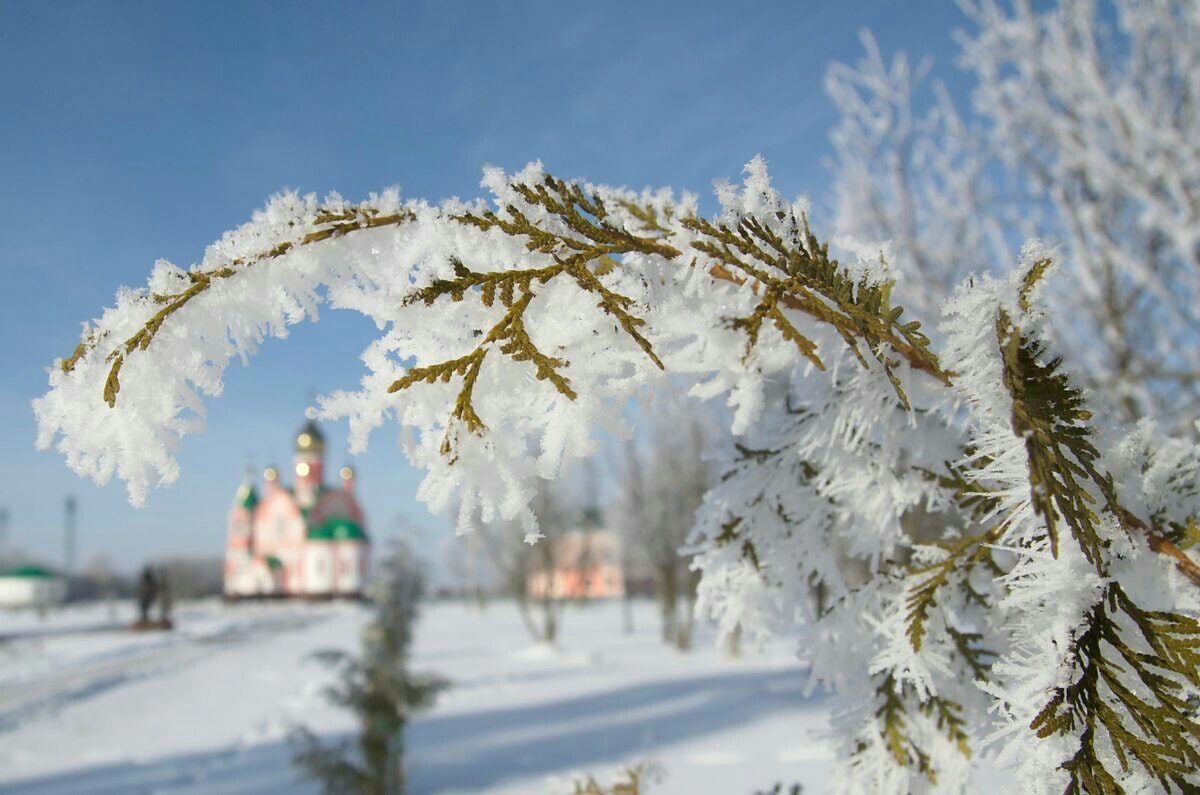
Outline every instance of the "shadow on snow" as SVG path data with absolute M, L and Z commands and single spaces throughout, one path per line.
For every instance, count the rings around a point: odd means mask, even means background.
M 799 711 L 816 705 L 816 700 L 803 696 L 801 672 L 793 669 L 719 674 L 647 683 L 543 703 L 447 715 L 425 715 L 411 722 L 407 735 L 408 793 L 414 795 L 452 790 L 479 790 L 516 778 L 567 773 L 583 769 L 600 772 L 619 763 L 653 758 L 659 749 L 734 728 L 776 712 Z M 135 762 L 114 763 L 0 785 L 0 793 L 107 795 L 119 793 L 292 793 L 319 790 L 312 785 L 302 785 L 290 764 L 290 750 L 285 742 L 279 742 Z

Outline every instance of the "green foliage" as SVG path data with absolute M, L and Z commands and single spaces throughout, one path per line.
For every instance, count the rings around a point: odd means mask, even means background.
M 1106 739 L 1123 771 L 1135 763 L 1159 780 L 1164 788 L 1176 787 L 1181 792 L 1195 791 L 1185 777 L 1200 767 L 1200 723 L 1196 705 L 1187 700 L 1184 686 L 1200 687 L 1200 621 L 1173 613 L 1142 611 L 1116 582 L 1109 584 L 1104 599 L 1094 606 L 1072 648 L 1077 660 L 1078 678 L 1056 692 L 1030 725 L 1039 737 L 1071 733 L 1083 726 L 1081 746 L 1073 758 L 1062 766 L 1071 776 L 1069 793 L 1120 793 L 1124 791 L 1102 761 L 1103 743 Z
M 1055 692 L 1029 725 L 1038 737 L 1080 733 L 1080 749 L 1062 767 L 1070 776 L 1069 793 L 1120 793 L 1125 790 L 1104 763 L 1106 746 L 1115 755 L 1122 772 L 1137 764 L 1167 788 L 1194 791 L 1186 777 L 1200 767 L 1200 713 L 1186 698 L 1200 688 L 1200 621 L 1178 613 L 1147 611 L 1137 606 L 1116 581 L 1109 581 L 1102 597 L 1089 611 L 1069 650 L 1076 678 Z M 1057 555 L 1059 522 L 1065 523 L 1087 559 L 1103 577 L 1109 573 L 1108 542 L 1100 536 L 1100 519 L 1094 508 L 1100 502 L 1126 532 L 1140 531 L 1149 535 L 1151 549 L 1164 549 L 1169 541 L 1119 503 L 1111 476 L 1098 470 L 1099 452 L 1092 442 L 1091 417 L 1082 394 L 1060 370 L 1060 359 L 1047 357 L 1042 341 L 1025 336 L 1003 310 L 996 321 L 1004 369 L 1004 382 L 1013 400 L 1012 421 L 1013 431 L 1025 440 L 1032 506 L 1044 520 L 1052 551 Z M 1044 260 L 1035 263 L 1023 280 L 1018 299 L 1023 311 L 1028 311 L 1028 295 L 1049 266 Z M 1181 570 L 1187 575 L 1190 562 L 1174 547 Z
M 979 645 L 983 640 L 982 633 L 959 630 L 946 621 L 945 629 L 960 656 L 971 670 L 976 681 L 988 681 L 991 663 L 994 653 Z
M 751 563 L 756 571 L 762 571 L 761 561 L 753 543 L 741 530 L 742 517 L 734 517 L 723 524 L 721 531 L 713 540 L 719 547 L 740 542 L 743 558 Z M 760 449 L 753 449 L 735 442 L 734 446 L 738 453 L 740 464 L 760 464 L 781 454 L 782 450 Z M 802 474 L 801 483 L 806 483 L 818 476 L 818 471 L 810 462 L 801 460 L 798 464 Z M 722 479 L 727 479 L 735 474 L 736 468 L 724 474 Z
M 462 300 L 468 290 L 479 288 L 479 297 L 484 306 L 492 307 L 498 292 L 503 307 L 512 307 L 517 289 L 523 295 L 532 291 L 535 282 L 545 284 L 563 271 L 562 265 L 484 273 L 473 272 L 458 259 L 453 257 L 451 263 L 456 279 L 436 279 L 427 287 L 415 291 L 404 300 L 405 305 L 418 302 L 430 305 L 440 297 L 449 294 L 454 301 Z
M 779 296 L 775 293 L 768 291 L 750 316 L 732 319 L 732 327 L 744 331 L 747 337 L 744 359 L 748 359 L 757 344 L 760 331 L 765 320 L 769 319 L 785 340 L 794 344 L 800 353 L 822 371 L 826 369 L 824 363 L 817 354 L 817 347 L 815 343 L 800 333 L 786 316 L 779 308 Z
M 470 351 L 444 361 L 411 368 L 388 391 L 461 380 L 448 423 L 479 434 L 487 429 L 473 402 L 483 365 L 501 355 L 522 364 L 569 401 L 577 398 L 567 359 L 548 354 L 547 340 L 534 341 L 526 325 L 526 312 L 557 279 L 583 292 L 656 367 L 663 368 L 634 299 L 615 290 L 611 276 L 634 254 L 658 255 L 687 268 L 684 248 L 705 256 L 709 276 L 752 289 L 757 299 L 749 314 L 727 321 L 746 336 L 746 358 L 772 329 L 818 370 L 827 367 L 817 344 L 796 325 L 801 314 L 835 331 L 862 366 L 881 366 L 903 408 L 910 407 L 898 373 L 902 362 L 949 386 L 957 375 L 943 370 L 920 325 L 891 302 L 892 283 L 860 277 L 831 257 L 803 217 L 781 211 L 775 217 L 784 231 L 751 216 L 725 221 L 673 217 L 671 209 L 622 200 L 614 213 L 597 193 L 548 175 L 536 183 L 510 185 L 522 201 L 453 217 L 459 223 L 520 241 L 538 264 L 482 273 L 452 258 L 450 274 L 412 292 L 404 304 L 478 301 L 491 322 Z M 1200 685 L 1200 623 L 1180 614 L 1142 610 L 1110 579 L 1103 598 L 1090 609 L 1068 652 L 1076 678 L 1053 694 L 1030 725 L 1039 736 L 1081 735 L 1080 751 L 1065 764 L 1073 791 L 1120 792 L 1117 776 L 1103 762 L 1110 747 L 1123 771 L 1139 765 L 1166 787 L 1188 788 L 1185 776 L 1200 767 L 1200 730 L 1192 697 Z M 995 327 L 1004 384 L 1012 400 L 1011 427 L 1026 449 L 1031 507 L 1045 524 L 1048 545 L 1057 557 L 1064 526 L 1101 578 L 1110 577 L 1109 520 L 1131 535 L 1147 537 L 1150 550 L 1171 556 L 1179 570 L 1200 586 L 1200 568 L 1180 550 L 1200 544 L 1196 517 L 1136 516 L 1120 504 L 1112 477 L 1102 470 L 1085 398 L 1036 336 L 1025 332 L 1006 311 L 999 311 Z M 297 762 L 337 792 L 396 792 L 403 785 L 399 757 L 406 717 L 429 700 L 440 684 L 406 670 L 411 587 L 393 579 L 394 593 L 382 602 L 360 658 L 331 654 L 343 677 L 330 697 L 358 713 L 363 726 L 357 745 L 326 747 L 304 729 L 297 732 Z M 1003 573 L 990 549 L 1004 534 L 1012 515 L 997 515 L 1005 495 L 982 484 L 979 476 L 992 462 L 968 449 L 961 464 L 946 463 L 944 472 L 920 471 L 944 492 L 967 525 L 961 538 L 936 542 L 946 554 L 935 563 L 903 569 L 910 585 L 904 605 L 908 640 L 920 652 L 934 616 L 977 679 L 988 678 L 991 655 L 981 634 L 953 625 L 946 593 L 988 608 L 992 595 L 974 589 L 971 575 L 985 568 L 995 576 Z M 302 247 L 361 230 L 398 225 L 414 219 L 408 210 L 389 215 L 354 207 L 320 212 L 305 231 L 265 252 L 206 271 L 193 270 L 178 293 L 145 296 L 155 311 L 138 331 L 111 352 L 102 397 L 111 408 L 119 395 L 121 367 L 128 357 L 148 348 L 170 318 L 215 284 Z M 911 737 L 910 722 L 917 713 L 929 720 L 967 757 L 971 753 L 959 704 L 932 694 L 922 698 L 886 674 L 878 684 L 876 716 L 882 740 L 897 763 L 936 780 L 929 756 Z M 724 523 L 714 543 L 735 546 L 757 570 L 765 565 L 740 517 Z M 639 791 L 644 770 L 631 767 L 624 780 L 606 791 L 592 779 L 576 783 L 576 795 L 631 795 Z M 1021 316 L 1031 311 L 1033 293 L 1051 265 L 1043 258 L 1025 272 L 1016 297 Z M 91 331 L 60 367 L 68 373 L 106 337 Z M 744 465 L 761 464 L 782 451 L 739 449 Z M 800 483 L 818 474 L 809 463 L 800 462 Z M 452 456 L 452 430 L 449 426 L 441 451 Z
M 983 485 L 967 477 L 965 469 L 960 465 L 947 461 L 944 463 L 945 473 L 939 473 L 928 469 L 918 468 L 919 472 L 927 479 L 937 484 L 949 497 L 957 508 L 976 522 L 982 521 L 995 513 L 1001 502 L 1000 497 Z M 973 468 L 981 468 L 987 465 L 990 461 L 969 449 L 963 458 L 972 462 Z
M 1003 311 L 997 321 L 997 335 L 1003 360 L 1004 383 L 1012 398 L 1012 426 L 1015 434 L 1024 439 L 1029 463 L 1031 500 L 1035 511 L 1045 522 L 1053 554 L 1057 555 L 1060 519 L 1068 527 L 1084 554 L 1100 573 L 1104 572 L 1103 555 L 1108 543 L 1101 539 L 1098 525 L 1100 520 L 1093 507 L 1097 501 L 1085 485 L 1090 481 L 1106 490 L 1112 489 L 1109 480 L 1099 474 L 1095 466 L 1100 453 L 1091 441 L 1092 431 L 1088 423 L 1092 416 L 1085 406 L 1083 395 L 1060 370 L 1061 358 L 1049 358 L 1041 341 L 1023 336 Z
M 457 217 L 459 221 L 486 230 L 497 229 L 512 237 L 525 237 L 528 251 L 553 255 L 561 272 L 573 278 L 579 288 L 596 296 L 599 308 L 616 319 L 619 325 L 659 368 L 663 367 L 650 342 L 639 332 L 645 321 L 630 312 L 635 303 L 631 298 L 611 291 L 600 280 L 595 271 L 613 267 L 614 256 L 637 252 L 674 258 L 681 252 L 662 241 L 660 236 L 641 236 L 633 234 L 612 222 L 604 202 L 599 195 L 586 193 L 577 183 L 568 183 L 547 174 L 539 185 L 516 183 L 511 187 L 529 204 L 543 208 L 563 230 L 549 228 L 552 224 L 532 222 L 515 204 L 505 205 L 502 215 L 490 210 L 479 215 L 466 213 Z
M 558 393 L 572 401 L 578 397 L 564 372 L 569 362 L 546 354 L 532 341 L 524 322 L 525 312 L 536 297 L 536 287 L 566 277 L 580 289 L 595 296 L 598 308 L 615 319 L 626 335 L 660 368 L 664 367 L 649 341 L 640 332 L 646 321 L 634 313 L 635 300 L 610 289 L 601 279 L 619 266 L 614 256 L 636 252 L 674 257 L 680 252 L 661 241 L 659 235 L 641 236 L 629 232 L 613 222 L 601 197 L 584 191 L 579 185 L 547 176 L 538 185 L 518 183 L 511 186 L 529 204 L 542 207 L 550 218 L 533 222 L 516 204 L 507 204 L 499 212 L 465 213 L 454 218 L 461 223 L 523 239 L 528 251 L 553 256 L 555 264 L 537 268 L 520 268 L 492 273 L 477 273 L 456 259 L 452 261 L 454 279 L 438 279 L 411 294 L 404 303 L 422 302 L 428 306 L 445 297 L 458 302 L 472 294 L 486 307 L 492 308 L 497 298 L 506 310 L 470 354 L 436 364 L 412 369 L 388 388 L 393 393 L 419 382 L 449 381 L 455 375 L 464 379 L 450 417 L 475 433 L 487 428 L 473 406 L 473 394 L 479 372 L 488 353 L 495 348 L 515 361 L 532 363 L 536 378 L 551 383 Z M 645 221 L 657 218 L 651 208 L 640 208 L 635 216 Z M 443 453 L 452 453 L 449 433 L 442 447 Z
M 251 267 L 265 264 L 300 246 L 340 237 L 358 230 L 399 225 L 415 217 L 407 210 L 385 215 L 375 210 L 355 207 L 343 210 L 321 210 L 315 218 L 313 230 L 295 240 L 283 241 L 265 253 L 252 257 L 234 259 L 222 267 L 208 271 L 192 271 L 188 273 L 189 287 L 177 293 L 151 295 L 150 300 L 162 307 L 132 336 L 109 355 L 110 369 L 104 385 L 103 398 L 110 408 L 114 407 L 120 388 L 119 376 L 126 357 L 139 350 L 147 349 L 166 321 L 194 299 L 208 290 L 213 283 L 236 275 Z M 63 372 L 70 372 L 82 357 L 97 345 L 105 335 L 88 334 L 60 365 Z
M 548 380 L 558 391 L 572 401 L 577 397 L 568 380 L 558 371 L 568 364 L 563 360 L 546 355 L 536 347 L 525 328 L 522 316 L 535 296 L 533 292 L 524 289 L 520 298 L 507 304 L 508 309 L 478 345 L 470 354 L 429 366 L 413 368 L 389 387 L 389 393 L 402 390 L 418 382 L 433 383 L 439 380 L 447 382 L 455 375 L 463 377 L 463 383 L 451 413 L 451 418 L 464 424 L 469 431 L 478 432 L 485 430 L 485 425 L 474 409 L 472 398 L 481 367 L 489 351 L 498 346 L 499 351 L 518 362 L 528 361 L 534 363 L 537 380 Z M 448 434 L 442 449 L 443 453 L 450 453 L 450 438 Z
M 756 550 L 751 540 L 743 536 L 738 529 L 742 521 L 742 517 L 737 517 L 726 522 L 715 539 L 715 543 L 719 546 L 723 546 L 740 541 L 741 542 L 742 556 L 751 563 L 756 570 L 761 570 L 761 564 Z
M 907 615 L 906 633 L 915 651 L 920 652 L 927 629 L 927 624 L 930 612 L 936 604 L 938 592 L 953 581 L 961 588 L 971 589 L 967 578 L 972 568 L 990 557 L 990 550 L 987 545 L 998 538 L 1003 528 L 1003 522 L 987 532 L 950 542 L 940 542 L 935 545 L 946 550 L 947 554 L 943 559 L 927 565 L 909 569 L 909 577 L 914 581 L 909 589 L 906 603 Z M 977 598 L 983 599 L 980 595 L 972 591 Z
M 932 719 L 936 725 L 964 756 L 971 757 L 971 751 L 960 704 L 930 693 L 921 701 L 909 686 L 898 686 L 892 673 L 880 676 L 880 682 L 876 689 L 876 697 L 879 703 L 875 713 L 882 739 L 889 753 L 899 766 L 914 769 L 936 786 L 937 774 L 929 754 L 920 747 L 912 737 L 908 725 L 910 713 L 916 711 Z
M 968 736 L 965 730 L 965 722 L 961 714 L 963 708 L 956 702 L 935 696 L 930 696 L 922 703 L 920 708 L 923 714 L 933 719 L 938 730 L 942 731 L 964 757 L 970 758 L 972 754 Z
M 1200 543 L 1200 526 L 1194 517 L 1188 517 L 1182 525 L 1178 525 L 1178 546 L 1182 549 L 1189 549 Z
M 941 548 L 946 553 L 940 560 L 920 566 L 907 566 L 906 575 L 910 581 L 906 603 L 906 633 L 914 650 L 919 652 L 927 633 L 930 614 L 938 604 L 939 594 L 948 588 L 983 607 L 990 607 L 990 600 L 971 585 L 971 572 L 982 565 L 996 575 L 1002 572 L 992 555 L 992 545 L 1001 536 L 1011 520 L 1011 515 L 1004 515 L 980 532 L 954 539 L 929 542 L 925 545 Z M 967 477 L 962 467 L 947 461 L 944 474 L 922 469 L 921 474 L 945 490 L 956 507 L 977 523 L 994 516 L 1000 505 L 1000 497 L 983 485 Z M 947 618 L 942 624 L 958 651 L 977 679 L 987 679 L 990 653 L 978 645 L 983 637 L 978 633 L 957 630 Z M 984 463 L 978 456 L 967 455 L 978 467 Z
M 401 795 L 404 789 L 403 758 L 403 732 L 410 714 L 428 706 L 446 683 L 438 677 L 415 674 L 408 670 L 408 652 L 417 603 L 423 590 L 422 576 L 407 551 L 398 546 L 379 565 L 382 574 L 370 587 L 376 614 L 364 631 L 360 658 L 336 650 L 319 653 L 317 658 L 338 669 L 338 681 L 326 692 L 331 702 L 348 709 L 358 717 L 360 727 L 357 742 L 326 745 L 310 731 L 301 727 L 292 732 L 293 762 L 322 785 L 328 794 Z
M 786 236 L 782 236 L 752 217 L 742 217 L 732 226 L 694 216 L 682 219 L 682 224 L 702 237 L 691 246 L 720 262 L 712 275 L 740 283 L 749 281 L 763 298 L 751 315 L 731 320 L 734 327 L 747 331 L 747 356 L 756 345 L 763 323 L 768 319 L 777 330 L 820 370 L 826 368 L 813 341 L 801 334 L 781 310 L 781 306 L 796 310 L 834 328 L 864 367 L 868 363 L 859 344 L 862 340 L 871 356 L 882 366 L 903 406 L 908 407 L 907 398 L 894 369 L 899 362 L 891 358 L 889 351 L 899 354 L 911 365 L 948 383 L 948 375 L 943 372 L 918 321 L 902 322 L 903 309 L 890 303 L 891 281 L 855 280 L 848 269 L 829 256 L 828 246 L 815 238 L 806 219 L 779 212 L 778 219 L 786 224 Z

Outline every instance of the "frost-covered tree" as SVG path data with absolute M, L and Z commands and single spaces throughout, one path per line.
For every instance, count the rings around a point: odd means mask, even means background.
M 887 61 L 872 35 L 862 33 L 864 55 L 853 65 L 834 63 L 826 73 L 825 88 L 839 116 L 831 131 L 832 215 L 839 242 L 848 247 L 882 247 L 892 272 L 910 285 L 914 294 L 911 311 L 935 312 L 947 289 L 974 271 L 1009 268 L 1016 260 L 1011 238 L 1031 233 L 1032 227 L 1019 215 L 1011 216 L 1012 200 L 997 183 L 996 159 L 977 123 L 971 124 L 960 115 L 942 83 L 928 84 L 929 59 L 913 65 L 903 52 Z
M 326 693 L 335 704 L 353 710 L 360 724 L 356 741 L 330 745 L 302 726 L 293 732 L 291 740 L 295 748 L 294 761 L 308 776 L 322 784 L 325 792 L 334 794 L 399 795 L 404 792 L 404 729 L 411 713 L 428 705 L 445 683 L 435 677 L 409 671 L 409 648 L 423 586 L 422 570 L 404 544 L 394 543 L 377 565 L 368 593 L 376 613 L 363 631 L 361 656 L 354 656 L 338 651 L 322 652 L 321 659 L 337 668 L 339 679 Z
M 972 115 L 962 118 L 940 85 L 921 92 L 922 69 L 913 69 L 902 54 L 887 63 L 869 36 L 865 58 L 852 66 L 834 65 L 826 83 L 841 118 L 833 133 L 836 228 L 851 239 L 889 242 L 890 263 L 913 280 L 944 286 L 973 270 L 1009 271 L 1015 261 L 1007 249 L 1031 233 L 1059 245 L 1064 275 L 1048 297 L 1057 314 L 1072 318 L 1055 329 L 1082 383 L 1131 421 L 1151 414 L 1186 432 L 1200 405 L 1200 347 L 1194 343 L 1200 316 L 1200 62 L 1200 5 L 1192 0 L 1065 0 L 1039 11 L 1029 1 L 961 0 L 971 28 L 960 34 L 961 63 L 974 83 Z
M 628 556 L 646 568 L 653 581 L 660 607 L 662 639 L 682 650 L 691 648 L 694 630 L 696 589 L 700 578 L 683 551 L 693 527 L 695 514 L 714 479 L 704 455 L 711 443 L 716 419 L 711 412 L 696 410 L 696 404 L 683 401 L 672 390 L 651 400 L 643 414 L 646 419 L 638 433 L 624 444 L 619 456 L 611 516 Z
M 780 196 L 758 158 L 747 166 L 744 186 L 719 185 L 720 213 L 702 217 L 692 196 L 561 181 L 535 164 L 516 174 L 484 173 L 492 201 L 404 201 L 393 191 L 358 202 L 285 193 L 211 247 L 191 269 L 158 262 L 145 289 L 121 289 L 114 305 L 86 327 L 77 350 L 50 370 L 51 390 L 35 402 L 42 446 L 57 445 L 74 470 L 102 482 L 117 473 L 136 502 L 179 475 L 174 456 L 182 437 L 203 428 L 203 396 L 219 393 L 225 366 L 328 304 L 364 312 L 382 331 L 365 353 L 361 389 L 320 399 L 321 417 L 348 417 L 355 449 L 387 419 L 400 423 L 408 457 L 428 472 L 418 494 L 436 511 L 457 500 L 460 522 L 514 520 L 536 534 L 538 518 L 529 506 L 540 485 L 597 450 L 596 429 L 624 433 L 626 401 L 667 378 L 692 380 L 691 398 L 724 401 L 730 408 L 729 437 L 693 531 L 701 606 L 727 631 L 798 634 L 813 686 L 831 690 L 844 791 L 962 790 L 975 752 L 995 748 L 1021 792 L 1110 791 L 1195 787 L 1200 759 L 1200 569 L 1185 551 L 1200 536 L 1196 446 L 1165 434 L 1151 419 L 1128 427 L 1116 415 L 1093 415 L 1074 375 L 1063 370 L 1046 333 L 1075 319 L 1052 317 L 1044 309 L 1045 287 L 1054 277 L 1056 254 L 1031 242 L 1010 276 L 968 278 L 947 297 L 935 344 L 902 308 L 907 286 L 870 247 L 833 250 L 809 227 L 804 204 Z M 937 513 L 945 530 L 931 539 L 910 520 L 919 513 Z

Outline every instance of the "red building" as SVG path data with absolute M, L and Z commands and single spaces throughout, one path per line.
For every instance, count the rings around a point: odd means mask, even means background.
M 620 540 L 613 532 L 598 530 L 569 532 L 559 538 L 539 543 L 552 543 L 553 568 L 548 571 L 542 570 L 532 573 L 527 583 L 527 593 L 531 598 L 580 599 L 623 597 L 625 586 L 620 551 Z

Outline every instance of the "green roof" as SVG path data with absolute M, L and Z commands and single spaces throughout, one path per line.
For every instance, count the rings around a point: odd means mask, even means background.
M 45 579 L 60 577 L 56 572 L 37 565 L 28 564 L 19 566 L 0 572 L 0 577 L 42 578 Z
M 281 560 L 277 557 L 273 555 L 270 555 L 265 558 L 267 564 L 269 568 L 274 569 L 279 569 L 283 567 Z
M 257 492 L 253 485 L 249 483 L 244 483 L 239 489 L 237 493 L 237 501 L 239 505 L 249 510 L 253 510 L 259 502 Z
M 345 518 L 333 518 L 316 528 L 310 528 L 307 534 L 308 540 L 342 541 L 349 540 L 367 541 L 367 537 L 361 526 L 353 521 Z
M 323 495 L 332 490 L 324 484 L 319 484 L 315 496 L 315 501 L 318 503 Z M 300 512 L 303 518 L 307 521 L 310 513 L 315 504 L 313 506 L 300 508 Z M 297 497 L 294 487 L 290 487 L 286 490 L 293 498 Z

